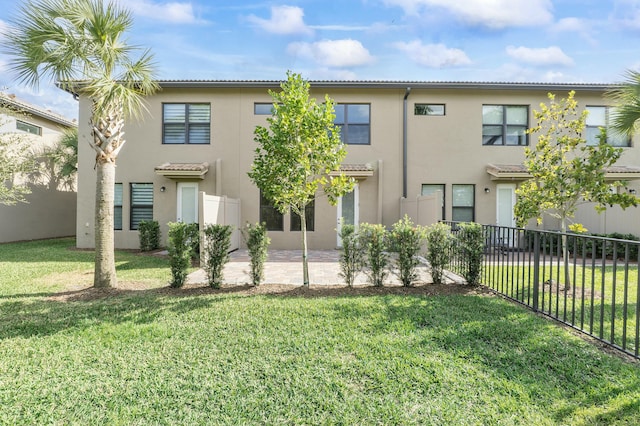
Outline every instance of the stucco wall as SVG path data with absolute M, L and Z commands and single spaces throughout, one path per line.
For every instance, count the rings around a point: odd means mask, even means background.
M 256 146 L 252 136 L 256 125 L 266 125 L 266 116 L 254 115 L 254 102 L 271 102 L 266 87 L 219 88 L 167 88 L 149 99 L 150 115 L 141 123 L 131 123 L 126 126 L 127 143 L 119 156 L 115 180 L 124 184 L 123 231 L 116 231 L 116 246 L 126 248 L 138 248 L 138 232 L 129 230 L 129 184 L 133 182 L 149 182 L 154 184 L 154 218 L 160 221 L 163 239 L 166 243 L 167 222 L 176 220 L 177 209 L 176 194 L 177 181 L 155 174 L 154 167 L 167 162 L 210 163 L 209 171 L 199 183 L 199 190 L 214 195 L 225 195 L 242 200 L 242 223 L 259 221 L 259 192 L 248 177 Z M 520 164 L 524 158 L 524 146 L 482 146 L 482 104 L 529 105 L 529 126 L 533 125 L 533 110 L 548 99 L 546 90 L 445 89 L 413 88 L 407 100 L 408 131 L 407 198 L 413 198 L 420 194 L 422 184 L 445 184 L 445 219 L 452 219 L 451 190 L 453 184 L 475 184 L 475 221 L 491 224 L 496 222 L 496 184 L 512 182 L 492 180 L 486 169 L 488 164 Z M 348 154 L 345 163 L 371 164 L 374 170 L 373 176 L 359 180 L 360 222 L 380 222 L 389 227 L 400 218 L 400 200 L 403 188 L 403 100 L 406 88 L 356 88 L 331 87 L 311 90 L 314 97 L 321 100 L 326 92 L 337 103 L 370 103 L 371 145 L 347 145 Z M 162 106 L 163 102 L 211 102 L 211 145 L 162 145 Z M 89 105 L 85 99 L 80 100 L 80 171 L 77 238 L 79 247 L 93 247 L 93 213 L 95 178 L 92 159 L 94 155 L 87 142 L 89 137 L 88 118 Z M 332 248 L 336 246 L 337 209 L 319 194 L 316 204 L 315 231 L 309 233 L 309 248 Z M 270 231 L 273 248 L 299 248 L 301 233 L 289 231 L 289 219 L 287 214 L 282 232 Z M 414 116 L 414 103 L 445 103 L 446 116 Z M 577 91 L 576 98 L 581 105 L 604 105 L 601 91 Z M 626 148 L 620 164 L 640 166 L 640 152 L 635 139 L 633 148 Z M 639 228 L 635 216 L 627 214 L 617 222 L 627 224 L 630 230 Z M 530 137 L 530 145 L 536 142 L 534 137 Z M 640 190 L 635 181 L 632 186 Z

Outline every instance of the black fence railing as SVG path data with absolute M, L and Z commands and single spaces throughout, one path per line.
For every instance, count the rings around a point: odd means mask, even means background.
M 485 249 L 481 282 L 495 291 L 536 311 L 570 326 L 635 357 L 640 359 L 640 275 L 638 271 L 638 256 L 640 242 L 558 232 L 532 230 L 488 225 L 483 225 Z M 454 246 L 450 269 L 454 272 L 461 272 L 463 259 L 456 255 L 457 251 Z M 448 222 L 454 235 L 457 231 L 456 222 Z

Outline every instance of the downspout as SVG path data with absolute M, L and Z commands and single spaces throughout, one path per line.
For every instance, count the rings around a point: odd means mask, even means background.
M 411 91 L 411 87 L 407 87 L 405 93 L 403 101 L 403 198 L 407 198 L 407 162 L 408 140 L 407 130 L 408 124 L 408 98 Z

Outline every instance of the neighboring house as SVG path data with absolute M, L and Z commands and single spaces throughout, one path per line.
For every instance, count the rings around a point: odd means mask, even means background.
M 586 135 L 593 141 L 598 127 L 607 125 L 607 103 L 603 96 L 608 86 L 597 84 L 541 84 L 515 83 L 311 81 L 312 95 L 320 101 L 326 93 L 336 102 L 336 124 L 340 125 L 348 153 L 342 170 L 358 180 L 357 188 L 334 207 L 320 193 L 308 211 L 309 248 L 320 249 L 336 248 L 339 218 L 350 223 L 373 222 L 390 226 L 401 217 L 401 211 L 416 212 L 402 204 L 401 198 L 411 201 L 422 195 L 437 194 L 444 204 L 429 221 L 441 219 L 514 226 L 513 208 L 516 185 L 528 177 L 522 167 L 525 146 L 535 144 L 535 136 L 526 135 L 525 130 L 534 124 L 533 113 L 551 92 L 562 98 L 574 89 L 580 106 L 591 109 Z M 260 193 L 247 176 L 257 146 L 252 135 L 256 125 L 267 125 L 266 119 L 271 113 L 271 99 L 267 89 L 279 90 L 279 83 L 272 81 L 160 81 L 163 90 L 148 99 L 150 118 L 126 125 L 127 143 L 119 157 L 116 172 L 116 247 L 138 248 L 137 223 L 143 219 L 159 220 L 165 242 L 168 221 L 198 221 L 198 191 L 241 200 L 240 223 L 263 221 L 267 223 L 273 248 L 298 248 L 300 244 L 300 220 L 288 214 L 280 215 Z M 85 140 L 91 137 L 88 125 L 91 106 L 86 98 L 80 96 L 79 165 L 77 241 L 78 247 L 93 247 L 95 179 L 91 158 L 95 155 Z M 613 207 L 601 216 L 583 209 L 577 218 L 592 232 L 629 232 L 640 234 L 639 210 L 632 208 L 623 213 Z M 632 190 L 640 190 L 640 140 L 611 139 L 613 144 L 625 146 L 623 156 L 610 177 L 628 179 Z M 546 221 L 545 228 L 558 229 L 558 223 Z
M 41 175 L 36 178 L 32 176 L 16 176 L 16 181 L 29 183 L 32 193 L 26 196 L 27 203 L 20 203 L 10 206 L 0 204 L 0 242 L 40 239 L 75 235 L 76 223 L 76 191 L 52 185 L 50 179 Z M 66 128 L 77 127 L 77 122 L 19 99 L 12 95 L 0 94 L 2 103 L 17 111 L 17 115 L 2 115 L 0 133 L 15 133 L 28 138 L 31 152 L 24 152 L 27 155 L 40 152 L 56 143 Z

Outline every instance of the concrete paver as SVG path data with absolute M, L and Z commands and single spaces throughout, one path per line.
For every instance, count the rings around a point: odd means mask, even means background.
M 265 267 L 265 279 L 262 284 L 284 284 L 299 285 L 303 284 L 302 275 L 302 250 L 269 250 L 268 257 Z M 338 261 L 340 252 L 336 250 L 310 250 L 308 253 L 310 285 L 337 285 L 344 284 L 344 280 L 339 275 L 339 265 Z M 233 284 L 237 285 L 250 284 L 249 267 L 249 256 L 246 249 L 239 249 L 230 254 L 231 258 L 223 270 L 225 284 Z M 188 275 L 187 284 L 207 284 L 205 271 L 200 269 Z M 420 266 L 419 271 L 421 281 L 430 282 L 430 277 L 425 266 Z M 356 279 L 355 284 L 368 284 L 367 278 L 362 272 Z M 400 284 L 396 276 L 390 275 L 385 282 L 386 285 Z

